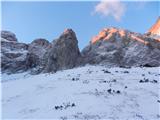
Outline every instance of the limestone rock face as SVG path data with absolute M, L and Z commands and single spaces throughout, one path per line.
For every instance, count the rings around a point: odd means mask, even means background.
M 26 64 L 28 68 L 39 67 L 42 65 L 43 57 L 47 51 L 51 46 L 51 42 L 50 44 L 46 39 L 38 38 L 40 39 L 36 39 L 32 42 L 30 43 L 32 44 L 29 44 L 27 57 L 26 62 Z
M 1 31 L 1 38 L 4 38 L 0 40 L 7 40 L 9 43 L 9 41 L 12 42 L 17 42 L 17 39 L 15 34 L 9 31 Z
M 16 35 L 10 32 L 2 31 L 1 34 L 2 35 L 1 38 L 1 68 L 2 72 L 13 73 L 14 73 L 18 71 L 25 71 L 26 69 L 26 59 L 28 51 L 28 45 L 24 43 L 21 43 L 17 42 L 17 40 L 15 36 Z
M 44 55 L 51 46 L 51 43 L 44 39 L 38 39 L 34 40 L 31 44 L 19 43 L 17 40 L 16 36 L 12 32 L 6 31 L 2 31 L 1 34 L 1 67 L 2 72 L 10 73 L 14 73 L 21 72 L 28 70 L 32 70 L 32 69 L 41 67 L 42 65 L 43 57 Z
M 160 40 L 156 37 L 154 37 L 149 34 L 141 34 L 122 29 L 112 27 L 110 28 L 104 28 L 97 36 L 93 37 L 88 46 L 83 49 L 81 54 L 78 47 L 78 41 L 75 32 L 71 29 L 67 29 L 61 34 L 59 38 L 50 43 L 46 39 L 40 38 L 36 39 L 32 42 L 30 44 L 20 43 L 18 41 L 15 34 L 11 32 L 7 31 L 1 31 L 1 68 L 2 72 L 13 73 L 22 72 L 28 70 L 32 73 L 49 72 L 55 72 L 59 70 L 69 69 L 77 66 L 89 64 L 102 64 L 108 66 L 152 66 L 150 67 L 160 66 Z M 153 28 L 150 33 L 157 30 L 157 25 Z M 160 34 L 157 31 L 156 34 Z
M 66 29 L 58 39 L 54 40 L 51 47 L 48 51 L 45 56 L 46 59 L 45 64 L 45 72 L 56 72 L 57 70 L 68 69 L 75 67 L 79 63 L 80 53 L 78 46 L 78 42 L 75 34 L 72 29 Z
M 154 66 L 160 66 L 160 42 L 156 39 L 151 38 L 146 35 L 143 35 L 138 33 L 130 32 L 131 31 L 115 28 L 105 28 L 96 36 L 92 39 L 89 45 L 82 50 L 82 55 L 84 64 L 104 64 L 108 66 L 139 66 L 149 64 L 147 65 Z
M 79 64 L 80 52 L 79 53 L 78 42 L 75 33 L 70 29 L 66 29 L 59 38 L 52 43 L 50 43 L 46 40 L 41 38 L 35 40 L 29 44 L 21 43 L 18 42 L 16 36 L 12 32 L 6 31 L 2 31 L 1 34 L 1 62 L 2 72 L 13 73 L 22 72 L 28 70 L 36 70 L 36 73 L 43 70 L 47 72 L 54 72 L 58 70 L 67 69 L 72 68 Z

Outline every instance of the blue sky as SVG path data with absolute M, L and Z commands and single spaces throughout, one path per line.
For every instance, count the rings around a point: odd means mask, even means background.
M 106 3 L 107 6 L 103 6 L 99 1 L 95 2 L 2 2 L 2 29 L 11 31 L 15 33 L 17 37 L 20 42 L 30 43 L 32 41 L 37 38 L 45 38 L 50 41 L 51 41 L 59 37 L 59 35 L 63 32 L 65 28 L 72 28 L 76 33 L 79 43 L 80 49 L 84 48 L 89 42 L 92 37 L 98 34 L 101 29 L 112 26 L 131 30 L 131 31 L 143 33 L 147 31 L 150 27 L 156 20 L 158 17 L 160 12 L 159 7 L 160 3 L 158 2 L 119 2 L 116 7 L 113 11 L 111 6 Z M 108 8 L 101 8 L 102 6 Z M 96 7 L 100 4 L 99 8 Z

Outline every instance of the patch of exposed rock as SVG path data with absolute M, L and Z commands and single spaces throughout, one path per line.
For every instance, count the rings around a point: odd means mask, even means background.
M 75 32 L 71 29 L 66 29 L 58 39 L 54 40 L 54 41 L 51 47 L 48 51 L 44 58 L 46 58 L 45 61 L 45 66 L 44 71 L 47 72 L 56 72 L 58 70 L 69 69 L 74 67 L 79 64 L 80 60 L 79 62 L 81 56 L 80 53 L 78 46 L 78 40 L 77 40 Z

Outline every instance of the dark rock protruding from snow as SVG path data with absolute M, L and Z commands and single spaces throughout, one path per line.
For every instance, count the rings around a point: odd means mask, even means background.
M 1 36 L 2 40 L 1 38 L 2 41 L 5 40 L 9 42 L 17 42 L 17 39 L 15 34 L 9 31 L 1 31 Z
M 56 72 L 57 70 L 68 69 L 72 68 L 79 64 L 80 54 L 80 52 L 78 46 L 78 40 L 77 40 L 75 32 L 71 29 L 66 29 L 58 39 L 53 42 L 52 46 L 48 51 L 45 57 L 46 58 L 45 65 L 45 72 Z
M 32 44 L 29 44 L 28 52 L 26 62 L 26 64 L 28 68 L 39 67 L 42 65 L 43 57 L 47 51 L 51 46 L 51 43 L 45 39 L 41 38 L 37 39 L 36 39 L 32 42 L 30 43 Z

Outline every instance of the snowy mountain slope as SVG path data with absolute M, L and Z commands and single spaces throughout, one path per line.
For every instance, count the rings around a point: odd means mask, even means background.
M 12 74 L 10 75 L 2 74 L 2 115 L 3 119 L 21 119 L 21 120 L 26 118 L 31 119 L 92 119 L 123 120 L 156 120 L 160 119 L 160 100 L 159 95 L 160 91 L 159 80 L 160 75 L 158 67 L 150 68 L 132 68 L 128 69 L 124 68 L 106 68 L 103 66 L 86 66 L 68 70 L 60 71 L 54 74 L 50 74 L 28 75 L 28 73 L 20 74 Z M 11 79 L 14 75 L 15 80 Z

